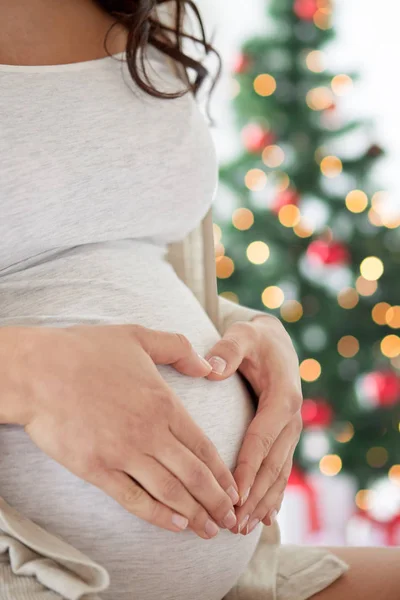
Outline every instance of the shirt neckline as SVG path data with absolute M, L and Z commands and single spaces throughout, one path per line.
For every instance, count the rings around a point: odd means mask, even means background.
M 0 64 L 0 72 L 11 72 L 30 73 L 51 72 L 78 71 L 99 67 L 106 65 L 115 59 L 126 57 L 126 50 L 114 54 L 99 58 L 90 60 L 70 63 L 65 63 L 50 65 L 20 65 Z

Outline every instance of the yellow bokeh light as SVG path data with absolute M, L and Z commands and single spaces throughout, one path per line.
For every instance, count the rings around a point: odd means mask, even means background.
M 226 256 L 223 256 L 217 261 L 216 266 L 216 271 L 217 277 L 221 279 L 225 279 L 230 277 L 234 271 L 234 263 L 232 259 Z
M 276 191 L 278 192 L 282 192 L 286 190 L 290 185 L 290 179 L 288 175 L 284 172 L 275 172 L 277 184 L 276 182 Z
M 254 88 L 257 94 L 264 96 L 268 96 L 272 95 L 275 91 L 277 86 L 275 78 L 269 74 L 260 74 L 255 78 L 254 83 Z
M 342 462 L 341 458 L 337 455 L 331 454 L 332 455 L 327 455 L 323 457 L 320 461 L 319 466 L 321 473 L 328 476 L 335 476 L 341 471 L 342 467 Z
M 232 217 L 232 222 L 235 227 L 240 230 L 247 230 L 253 225 L 254 221 L 254 216 L 251 210 L 244 208 L 238 208 L 233 212 Z
M 388 474 L 389 479 L 394 483 L 399 484 L 400 484 L 400 465 L 396 464 L 391 467 Z
M 277 145 L 270 145 L 265 148 L 262 153 L 262 159 L 264 163 L 267 167 L 274 168 L 281 166 L 285 159 L 285 155 L 282 149 Z
M 345 200 L 346 206 L 348 210 L 354 213 L 361 213 L 367 208 L 368 204 L 368 198 L 364 191 L 358 190 L 353 190 L 347 195 Z
M 306 59 L 306 64 L 309 70 L 316 73 L 322 73 L 325 69 L 324 60 L 325 62 L 325 54 L 321 51 L 317 50 L 313 50 L 308 53 Z
M 400 328 L 400 306 L 393 306 L 388 309 L 388 310 L 386 314 L 386 321 L 389 326 L 394 329 Z
M 364 259 L 360 266 L 360 271 L 362 276 L 369 281 L 373 281 L 379 279 L 382 275 L 384 271 L 384 266 L 381 260 L 376 257 L 372 256 Z
M 264 305 L 268 308 L 273 309 L 279 308 L 283 304 L 284 300 L 284 293 L 280 287 L 276 286 L 270 286 L 265 288 L 262 294 L 262 301 Z
M 264 189 L 266 185 L 267 181 L 267 176 L 263 170 L 255 168 L 248 171 L 245 176 L 245 185 L 252 191 L 260 191 Z
M 222 235 L 222 231 L 220 227 L 215 223 L 213 223 L 213 231 L 214 243 L 215 245 L 219 243 L 221 241 Z
M 371 209 L 368 212 L 368 218 L 372 225 L 379 227 L 383 225 L 382 218 L 380 214 L 373 208 L 369 208 Z
M 370 508 L 371 502 L 371 491 L 367 489 L 363 489 L 358 491 L 355 497 L 355 503 L 358 508 L 362 510 L 367 510 Z
M 367 463 L 372 467 L 377 468 L 383 467 L 386 463 L 388 459 L 388 454 L 387 450 L 383 447 L 377 446 L 378 447 L 373 447 L 368 450 L 366 456 Z
M 382 217 L 382 224 L 389 229 L 395 229 L 399 227 L 400 227 L 400 214 L 398 217 L 390 216 L 388 216 Z
M 249 261 L 254 264 L 261 264 L 265 263 L 268 259 L 270 255 L 270 251 L 268 246 L 265 242 L 259 241 L 255 241 L 250 243 L 246 250 L 246 254 Z
M 333 178 L 339 175 L 342 171 L 343 167 L 342 162 L 338 157 L 334 156 L 327 156 L 322 159 L 320 165 L 321 171 L 323 175 L 329 178 Z
M 233 292 L 229 291 L 225 291 L 227 292 L 223 292 L 220 294 L 219 295 L 229 300 L 238 304 L 239 302 L 239 298 L 237 294 Z
M 224 256 L 225 252 L 225 248 L 223 244 L 221 243 L 219 243 L 215 245 L 215 257 L 216 261 L 218 261 Z
M 391 308 L 389 304 L 385 302 L 380 302 L 375 305 L 372 310 L 372 317 L 373 321 L 379 325 L 386 325 L 387 321 L 387 313 L 390 308 Z
M 300 221 L 298 224 L 293 227 L 293 230 L 296 235 L 301 238 L 306 238 L 312 236 L 314 232 L 314 230 L 308 226 L 306 226 Z
M 352 309 L 357 305 L 359 301 L 359 297 L 357 291 L 352 288 L 345 288 L 339 292 L 337 297 L 338 303 L 342 308 L 347 309 Z
M 328 87 L 316 87 L 318 88 L 313 88 L 307 93 L 306 98 L 306 102 L 310 109 L 317 111 L 325 110 L 333 105 L 333 95 L 331 91 Z
M 281 224 L 286 227 L 293 227 L 299 224 L 301 217 L 300 211 L 298 207 L 289 203 L 288 205 L 284 206 L 279 210 L 278 217 Z
M 347 75 L 341 74 L 336 76 L 332 79 L 331 86 L 334 93 L 338 96 L 343 96 L 352 87 L 353 83 L 352 79 Z
M 303 307 L 298 301 L 294 300 L 290 300 L 285 302 L 281 308 L 280 313 L 283 319 L 288 322 L 296 322 L 302 318 L 303 314 Z
M 365 279 L 361 276 L 359 276 L 356 281 L 356 289 L 360 295 L 365 296 L 369 296 L 373 295 L 376 291 L 378 287 L 378 285 L 376 281 L 369 281 Z
M 322 369 L 320 364 L 317 360 L 313 359 L 304 359 L 300 365 L 300 373 L 301 377 L 304 381 L 311 382 L 316 381 L 320 377 Z
M 390 197 L 388 192 L 382 190 L 377 192 L 373 195 L 371 200 L 371 204 L 375 211 L 379 213 L 387 202 L 388 202 Z
M 353 357 L 359 352 L 360 346 L 358 340 L 354 336 L 348 335 L 342 337 L 339 341 L 337 346 L 338 352 L 342 357 L 349 358 Z
M 340 443 L 346 443 L 350 441 L 354 436 L 355 430 L 354 431 L 354 427 L 351 422 L 348 422 L 344 423 L 340 430 L 335 433 L 334 434 L 334 438 Z
M 327 30 L 331 28 L 332 26 L 332 19 L 330 13 L 325 10 L 321 9 L 314 14 L 313 19 L 315 26 L 322 30 Z
M 389 358 L 395 358 L 400 355 L 400 337 L 394 334 L 390 334 L 384 338 L 381 342 L 381 351 L 383 355 Z

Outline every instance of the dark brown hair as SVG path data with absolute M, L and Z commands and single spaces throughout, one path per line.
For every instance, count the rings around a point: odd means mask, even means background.
M 123 24 L 128 31 L 126 58 L 130 73 L 133 79 L 142 90 L 155 97 L 169 99 L 180 97 L 189 92 L 196 96 L 201 86 L 209 73 L 202 63 L 186 55 L 182 49 L 183 38 L 187 38 L 202 45 L 207 55 L 212 51 L 218 58 L 218 70 L 209 92 L 207 108 L 207 112 L 211 125 L 215 125 L 209 113 L 209 105 L 210 97 L 221 72 L 221 58 L 218 52 L 207 41 L 201 16 L 193 0 L 96 0 L 99 5 L 116 19 L 116 23 L 112 25 L 107 35 L 115 25 L 119 23 Z M 137 69 L 137 57 L 139 56 L 142 70 L 146 79 L 145 49 L 149 43 L 178 63 L 178 70 L 187 87 L 177 92 L 171 93 L 161 92 L 140 76 Z M 188 8 L 193 12 L 200 27 L 201 37 L 199 38 L 183 30 Z M 157 17 L 157 6 L 167 3 L 171 6 L 171 14 L 174 18 L 171 26 Z M 194 82 L 191 81 L 187 69 L 193 69 L 196 74 Z

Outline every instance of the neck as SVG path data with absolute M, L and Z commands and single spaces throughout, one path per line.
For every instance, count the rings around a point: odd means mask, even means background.
M 105 36 L 111 25 L 115 22 L 115 18 L 106 12 L 93 0 L 15 0 L 11 1 L 0 0 L 0 63 L 6 64 L 25 65 L 58 64 L 83 61 L 99 58 L 107 55 L 104 45 Z M 107 37 L 107 49 L 112 55 L 125 49 L 127 31 L 120 25 L 116 25 Z

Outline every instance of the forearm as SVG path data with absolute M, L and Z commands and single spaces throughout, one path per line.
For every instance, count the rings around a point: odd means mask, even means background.
M 28 404 L 29 400 L 24 379 L 24 358 L 26 354 L 28 346 L 28 339 L 31 340 L 34 328 L 16 327 L 0 327 L 0 424 L 23 424 L 27 421 L 24 420 L 29 408 Z

